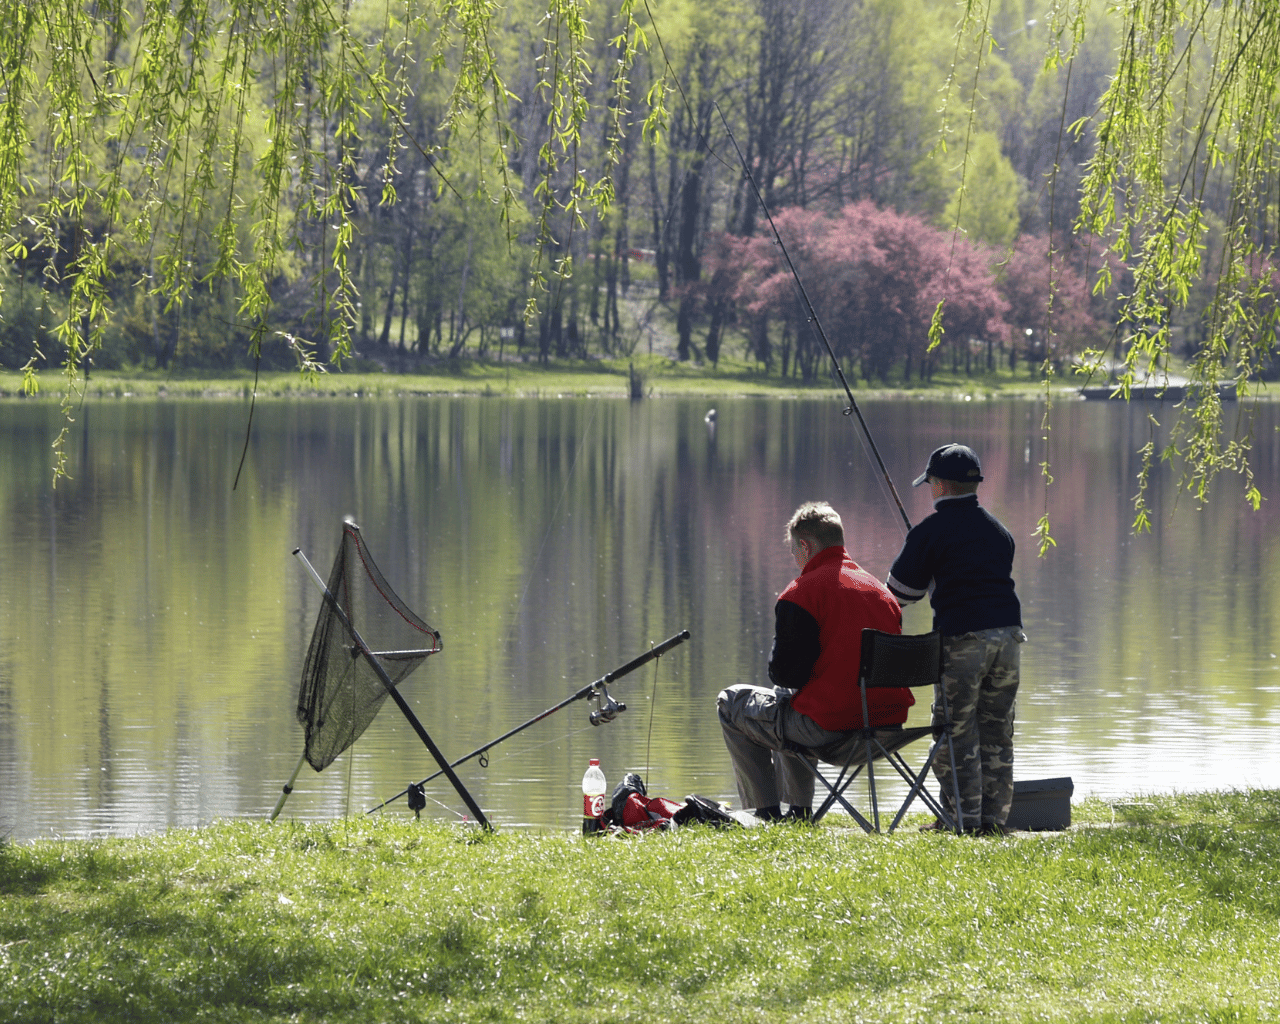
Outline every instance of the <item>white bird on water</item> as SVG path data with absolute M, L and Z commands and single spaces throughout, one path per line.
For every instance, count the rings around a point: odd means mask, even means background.
M 711 424 L 715 423 L 717 418 L 717 412 L 715 408 L 711 408 L 704 416 L 704 422 Z

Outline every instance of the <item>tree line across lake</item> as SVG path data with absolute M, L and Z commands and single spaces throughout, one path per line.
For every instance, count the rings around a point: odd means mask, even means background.
M 220 368 L 358 356 L 399 370 L 442 359 L 624 356 L 659 329 L 679 360 L 746 360 L 774 373 L 812 379 L 825 357 L 742 163 L 750 169 L 837 351 L 857 376 L 927 375 L 941 363 L 973 374 L 1017 366 L 1061 368 L 1083 351 L 1121 355 L 1134 325 L 1120 298 L 1139 286 L 1114 238 L 1096 232 L 1081 190 L 1099 150 L 1091 120 L 1110 99 L 1125 23 L 1101 0 L 1077 3 L 1069 20 L 1043 0 L 989 0 L 979 24 L 960 24 L 951 0 L 598 0 L 353 4 L 336 23 L 308 0 L 271 12 L 204 2 L 182 12 L 143 0 L 88 15 L 76 55 L 28 56 L 65 29 L 28 12 L 0 40 L 0 51 L 28 62 L 3 88 L 5 242 L 0 362 L 11 367 L 55 365 L 88 353 L 97 367 Z M 1176 352 L 1202 348 L 1237 197 L 1229 179 L 1203 174 L 1202 274 L 1163 325 Z M 1184 119 L 1216 86 L 1211 50 L 1188 51 L 1167 102 Z M 1261 232 L 1276 200 L 1260 188 Z

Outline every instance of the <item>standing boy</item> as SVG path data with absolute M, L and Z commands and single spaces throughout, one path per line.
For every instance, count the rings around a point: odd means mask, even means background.
M 936 511 L 910 530 L 886 583 L 901 606 L 916 602 L 932 589 L 934 627 L 943 637 L 943 685 L 952 716 L 955 775 L 961 807 L 956 808 L 950 758 L 940 757 L 933 763 L 943 805 L 966 831 L 1001 835 L 1011 807 L 1013 791 L 1013 736 L 1015 701 L 1019 680 L 1019 645 L 1027 639 L 1021 628 L 1020 606 L 1011 573 L 1015 544 L 1008 530 L 978 502 L 977 489 L 983 478 L 978 456 L 967 446 L 952 443 L 936 449 L 913 486 L 929 483 Z M 941 700 L 934 706 L 935 724 L 941 725 Z M 940 821 L 929 828 L 942 829 Z

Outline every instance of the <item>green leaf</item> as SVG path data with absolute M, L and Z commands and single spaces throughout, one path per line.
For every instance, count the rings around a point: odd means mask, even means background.
M 1038 557 L 1044 557 L 1050 548 L 1057 546 L 1056 541 L 1051 535 L 1049 518 L 1047 513 L 1040 517 L 1032 534 L 1037 543 Z

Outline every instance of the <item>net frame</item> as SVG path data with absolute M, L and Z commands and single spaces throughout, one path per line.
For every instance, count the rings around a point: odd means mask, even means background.
M 306 656 L 299 685 L 296 715 L 306 734 L 304 758 L 319 773 L 360 737 L 395 688 L 431 655 L 443 650 L 441 635 L 399 598 L 373 559 L 356 523 L 346 520 L 326 587 L 330 595 L 322 603 Z M 382 675 L 361 652 L 357 632 L 382 670 Z

